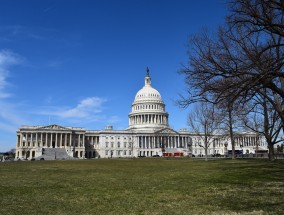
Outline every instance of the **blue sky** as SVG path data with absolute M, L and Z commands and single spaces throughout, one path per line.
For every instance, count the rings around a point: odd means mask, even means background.
M 113 125 L 115 129 L 125 129 L 128 125 L 128 117 L 135 94 L 143 86 L 147 66 L 149 67 L 153 87 L 160 92 L 165 103 L 171 127 L 177 130 L 181 128 L 187 127 L 186 120 L 189 109 L 183 110 L 174 105 L 179 93 L 185 91 L 184 78 L 177 73 L 182 64 L 187 64 L 187 46 L 188 37 L 206 27 L 213 29 L 223 23 L 226 12 L 226 7 L 223 0 L 130 0 L 70 0 L 66 1 L 38 0 L 0 1 L 0 104 L 0 151 L 6 151 L 15 148 L 16 136 L 16 129 L 22 125 L 38 125 L 57 124 L 98 130 L 103 129 L 105 125 Z

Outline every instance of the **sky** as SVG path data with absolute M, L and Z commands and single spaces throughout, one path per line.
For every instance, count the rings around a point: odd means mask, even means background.
M 0 153 L 16 147 L 16 130 L 23 125 L 40 125 L 57 124 L 63 126 L 82 127 L 88 130 L 101 130 L 107 125 L 112 125 L 117 130 L 128 128 L 128 115 L 131 110 L 131 105 L 138 90 L 144 86 L 144 79 L 146 72 L 146 67 L 149 67 L 153 87 L 159 91 L 166 106 L 166 110 L 169 114 L 169 125 L 176 130 L 187 127 L 187 116 L 190 109 L 181 109 L 176 104 L 180 94 L 185 94 L 186 87 L 183 76 L 177 73 L 188 61 L 188 40 L 189 36 L 199 32 L 205 27 L 213 30 L 223 23 L 227 12 L 224 0 L 94 0 L 12 0 L 6 1 L 0 0 L 0 130 Z

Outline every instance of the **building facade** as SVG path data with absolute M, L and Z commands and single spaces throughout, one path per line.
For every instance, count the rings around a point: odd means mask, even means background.
M 152 87 L 150 74 L 147 67 L 144 86 L 137 92 L 129 114 L 129 127 L 124 130 L 113 130 L 112 126 L 106 126 L 104 130 L 86 130 L 85 128 L 71 127 L 66 127 L 58 125 L 38 126 L 23 126 L 18 129 L 17 133 L 16 154 L 16 158 L 21 159 L 42 159 L 47 160 L 80 158 L 78 159 L 91 158 L 115 158 L 165 156 L 201 156 L 205 155 L 204 144 L 201 137 L 184 129 L 177 131 L 169 127 L 169 115 L 166 111 L 165 105 L 160 94 L 156 89 Z M 245 153 L 254 153 L 260 149 L 266 149 L 266 143 L 257 134 L 249 133 L 235 135 L 236 150 L 241 150 Z M 231 149 L 229 137 L 222 135 L 215 135 L 209 146 L 208 151 L 208 155 L 227 155 Z

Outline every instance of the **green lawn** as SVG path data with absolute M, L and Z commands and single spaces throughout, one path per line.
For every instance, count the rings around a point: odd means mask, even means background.
M 274 162 L 252 159 L 235 161 L 222 159 L 210 160 L 206 163 L 204 160 L 151 158 L 142 158 L 140 159 L 109 159 L 70 161 L 45 161 L 0 163 L 0 214 L 115 214 L 280 214 L 284 214 L 284 160 L 278 160 Z

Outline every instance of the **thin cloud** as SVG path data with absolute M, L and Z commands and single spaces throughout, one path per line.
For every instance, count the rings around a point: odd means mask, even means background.
M 78 104 L 73 107 L 46 106 L 41 108 L 43 110 L 36 113 L 34 111 L 33 114 L 43 115 L 47 116 L 51 119 L 52 123 L 57 123 L 70 124 L 78 126 L 89 126 L 89 125 L 93 126 L 93 123 L 115 124 L 121 121 L 120 117 L 112 115 L 111 116 L 103 112 L 108 109 L 106 103 L 108 99 L 97 97 L 89 97 L 85 98 L 78 102 Z
M 18 105 L 13 105 L 8 103 L 4 101 L 0 101 L 1 112 L 0 113 L 0 130 L 4 130 L 9 132 L 13 132 L 14 133 L 19 126 L 26 123 L 27 121 L 22 118 L 22 114 L 20 112 L 16 111 L 22 107 Z
M 63 111 L 58 115 L 64 118 L 85 118 L 89 116 L 94 113 L 100 113 L 102 110 L 102 104 L 107 100 L 97 97 L 92 97 L 84 99 L 74 108 L 72 108 L 68 110 Z
M 6 87 L 10 84 L 7 82 L 7 78 L 9 75 L 9 67 L 13 65 L 17 64 L 21 61 L 20 60 L 19 56 L 12 52 L 7 50 L 0 50 L 0 99 L 6 98 L 12 96 L 7 92 L 6 91 Z
M 103 108 L 102 106 L 106 101 L 106 99 L 97 97 L 90 97 L 82 100 L 74 107 L 72 108 L 61 107 L 57 107 L 55 111 L 54 109 L 56 108 L 52 107 L 50 108 L 54 110 L 41 112 L 40 114 L 51 115 L 66 119 L 92 119 L 96 118 L 96 114 L 101 113 Z

